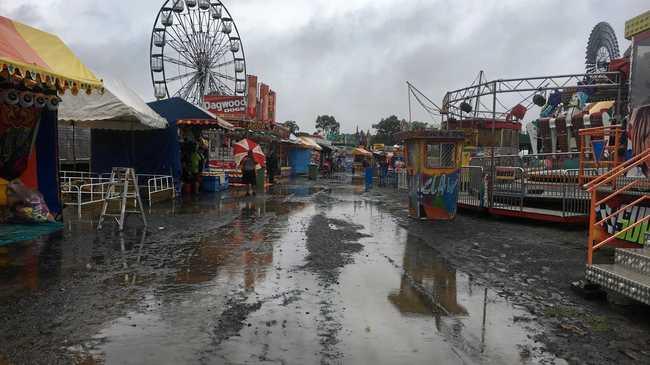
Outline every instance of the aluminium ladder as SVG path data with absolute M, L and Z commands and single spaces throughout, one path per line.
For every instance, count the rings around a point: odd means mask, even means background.
M 119 231 L 123 231 L 127 213 L 133 213 L 140 214 L 143 223 L 146 228 L 147 222 L 140 195 L 136 176 L 133 168 L 114 167 L 111 172 L 110 183 L 104 201 L 97 229 L 101 230 L 105 217 L 113 217 L 116 221 L 119 227 Z M 119 201 L 119 212 L 113 212 L 109 213 L 109 207 L 113 201 Z M 132 210 L 127 209 L 128 202 L 133 199 L 135 205 Z

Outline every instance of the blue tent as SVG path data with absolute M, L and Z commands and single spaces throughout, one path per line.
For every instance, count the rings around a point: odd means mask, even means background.
M 312 150 L 301 147 L 292 147 L 288 153 L 288 159 L 289 165 L 292 169 L 292 175 L 303 175 L 308 174 L 309 170 L 309 165 L 311 158 Z
M 183 119 L 212 119 L 213 117 L 205 111 L 180 98 L 172 98 L 148 103 L 151 108 L 168 121 L 169 125 L 166 129 L 138 131 L 92 130 L 91 166 L 94 172 L 101 173 L 111 172 L 112 167 L 121 166 L 134 167 L 137 174 L 152 174 L 173 175 L 177 188 L 180 187 L 181 171 L 181 165 L 180 146 L 178 138 L 177 121 Z

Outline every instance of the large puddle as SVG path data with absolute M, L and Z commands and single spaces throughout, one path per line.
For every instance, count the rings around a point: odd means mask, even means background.
M 190 204 L 174 208 L 175 219 L 188 215 L 187 225 L 211 222 L 210 214 L 231 217 L 198 237 L 179 242 L 163 264 L 148 247 L 146 234 L 138 230 L 115 236 L 111 254 L 100 255 L 92 249 L 93 265 L 102 265 L 108 259 L 116 270 L 106 279 L 137 292 L 136 299 L 128 311 L 101 324 L 99 331 L 86 340 L 66 347 L 84 363 L 129 364 L 233 364 L 256 363 L 307 364 L 321 363 L 378 364 L 510 364 L 565 363 L 541 350 L 531 337 L 538 331 L 526 312 L 514 307 L 490 289 L 474 281 L 472 277 L 448 265 L 436 251 L 398 225 L 392 216 L 354 194 L 321 192 L 322 199 L 304 198 L 314 192 L 299 190 L 271 200 L 260 197 L 239 202 Z M 324 233 L 337 231 L 344 221 L 360 233 L 351 237 L 363 246 L 360 251 L 347 253 L 352 262 L 340 266 L 330 278 L 306 267 L 310 244 L 320 244 L 318 236 L 306 234 L 316 215 L 331 221 Z M 184 227 L 167 218 L 159 229 L 183 231 Z M 17 284 L 4 282 L 5 289 Z

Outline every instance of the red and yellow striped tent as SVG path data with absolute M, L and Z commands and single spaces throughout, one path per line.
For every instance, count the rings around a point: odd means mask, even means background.
M 102 83 L 73 53 L 57 36 L 37 29 L 13 20 L 0 16 L 0 76 L 10 77 L 43 84 L 62 92 L 69 89 L 75 94 L 79 89 L 89 92 L 93 89 L 102 89 Z
M 75 94 L 81 90 L 89 93 L 93 90 L 103 90 L 102 83 L 73 53 L 57 36 L 0 16 L 0 80 L 6 85 L 0 91 L 13 89 L 19 92 L 31 92 L 53 96 L 64 93 L 68 90 Z M 56 213 L 60 211 L 60 205 L 57 168 L 58 164 L 57 111 L 42 107 L 17 105 L 0 101 L 0 143 L 11 149 L 12 154 L 0 160 L 0 169 L 7 180 L 13 179 L 19 176 L 25 185 L 39 190 L 44 196 L 50 210 Z

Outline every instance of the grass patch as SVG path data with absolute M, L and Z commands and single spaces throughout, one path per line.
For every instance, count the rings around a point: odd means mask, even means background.
M 607 319 L 607 317 L 603 316 L 587 316 L 586 321 L 594 332 L 604 332 L 609 330 L 609 325 Z
M 584 316 L 584 314 L 576 309 L 571 307 L 564 307 L 556 306 L 554 307 L 546 307 L 544 310 L 544 316 L 554 318 L 569 317 L 577 317 Z
M 548 307 L 544 309 L 544 315 L 549 318 L 573 318 L 582 321 L 584 325 L 588 327 L 595 332 L 605 332 L 610 329 L 607 317 L 605 316 L 590 315 L 572 307 L 565 307 L 557 306 L 555 307 Z

